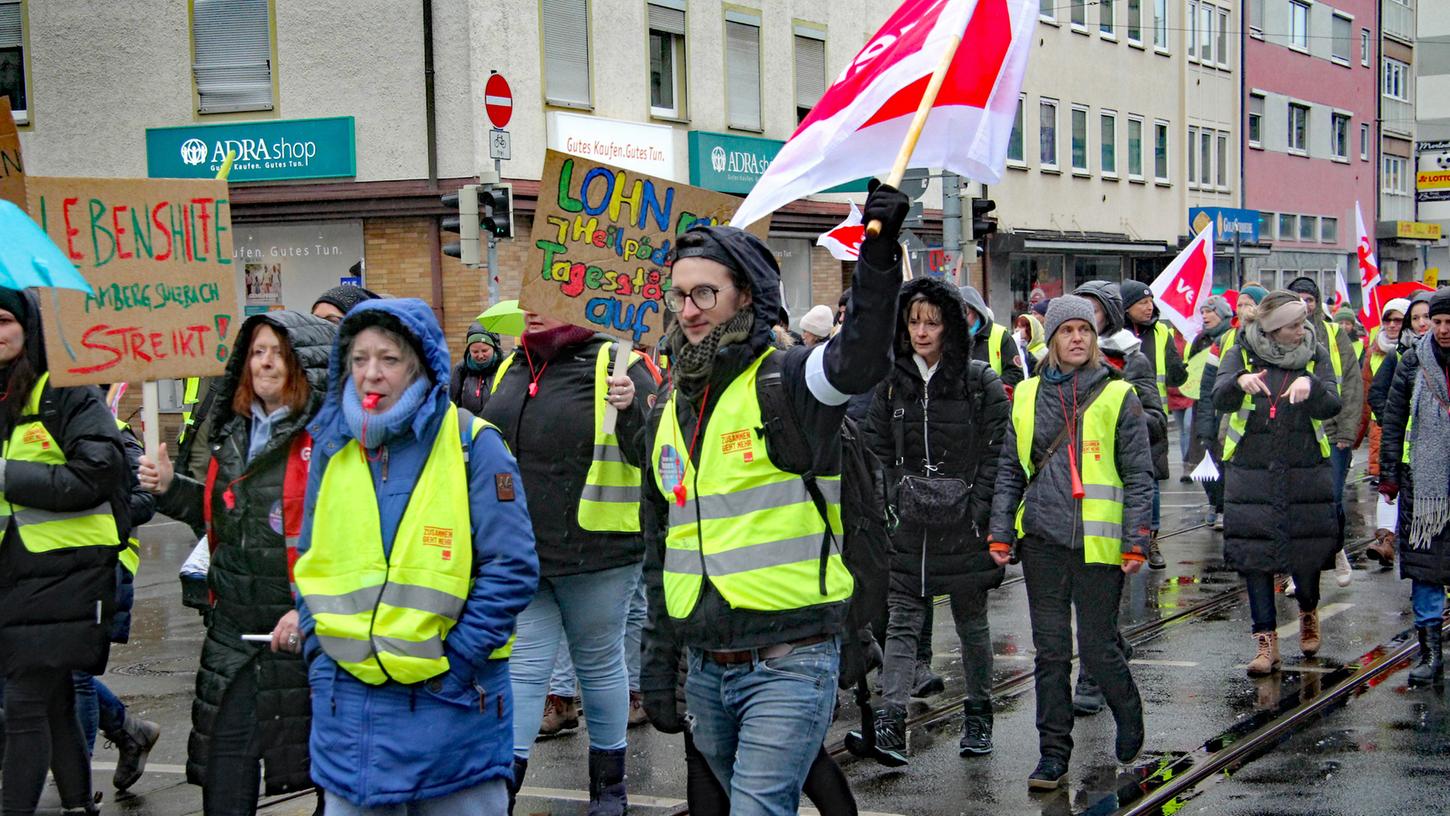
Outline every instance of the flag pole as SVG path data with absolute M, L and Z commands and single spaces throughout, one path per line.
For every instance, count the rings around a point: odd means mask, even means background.
M 899 186 L 937 96 L 963 37 L 958 34 L 953 36 L 931 78 L 912 121 L 890 174 L 885 183 L 894 187 Z M 874 219 L 867 224 L 865 232 L 868 237 L 874 237 L 880 234 L 882 226 L 880 220 Z

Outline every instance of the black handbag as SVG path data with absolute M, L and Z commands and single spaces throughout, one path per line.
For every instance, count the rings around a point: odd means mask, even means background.
M 897 516 L 906 525 L 925 528 L 943 528 L 959 526 L 967 520 L 970 486 L 964 479 L 953 477 L 922 476 L 904 472 L 904 439 L 905 407 L 897 402 L 894 406 L 892 418 L 896 459 L 894 466 L 900 474 L 894 490 L 894 503 Z M 929 472 L 935 469 L 929 462 L 925 464 Z M 923 413 L 923 422 L 928 421 Z

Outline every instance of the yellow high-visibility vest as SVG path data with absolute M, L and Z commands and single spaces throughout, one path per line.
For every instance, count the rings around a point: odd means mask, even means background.
M 843 538 L 840 501 L 840 475 L 815 477 L 827 504 L 825 519 L 818 511 L 801 476 L 780 469 L 772 461 L 758 430 L 763 424 L 757 394 L 757 378 L 762 361 L 775 350 L 769 349 L 732 382 L 719 397 L 704 428 L 698 430 L 698 468 L 690 459 L 690 441 L 679 428 L 675 391 L 666 402 L 651 454 L 654 475 L 652 486 L 670 502 L 663 575 L 667 612 L 674 619 L 688 618 L 698 603 L 704 580 L 708 580 L 732 608 L 760 611 L 787 611 L 848 600 L 855 586 L 837 545 Z M 684 504 L 679 503 L 675 487 L 683 486 Z
M 1166 351 L 1172 335 L 1171 329 L 1160 321 L 1154 323 L 1154 333 L 1156 380 L 1162 404 L 1166 408 L 1168 401 L 1168 393 L 1166 359 Z
M 1202 381 L 1206 367 L 1211 364 L 1217 366 L 1220 360 L 1217 350 L 1220 344 L 1215 342 L 1206 345 L 1195 353 L 1191 353 L 1186 363 L 1187 371 L 1187 379 L 1180 389 L 1183 396 L 1196 400 L 1202 396 Z
M 1241 407 L 1230 416 L 1225 437 L 1223 452 L 1223 462 L 1231 461 L 1239 443 L 1246 431 L 1248 417 L 1254 410 L 1253 395 L 1245 394 Z M 1323 457 L 1328 458 L 1330 454 L 1330 445 L 1320 420 L 1311 419 L 1312 428 Z M 1253 373 L 1248 361 L 1248 351 L 1241 347 L 1240 352 L 1243 357 L 1244 373 Z M 1311 377 L 1315 367 L 1315 361 L 1310 360 L 1306 370 Z
M 406 684 L 422 682 L 449 671 L 443 643 L 462 612 L 473 582 L 473 543 L 469 503 L 467 459 L 460 441 L 458 408 L 449 405 L 386 558 L 383 549 L 381 520 L 370 469 L 358 441 L 352 439 L 327 462 L 314 512 L 311 545 L 294 566 L 294 580 L 313 617 L 316 634 L 324 651 L 343 668 L 363 682 L 376 686 L 391 680 Z M 474 417 L 468 432 L 471 441 L 488 423 Z M 513 639 L 490 658 L 507 658 Z
M 994 322 L 991 326 L 988 339 L 988 363 L 999 376 L 1003 373 L 1004 361 L 1001 348 L 1008 329 Z
M 117 548 L 121 546 L 118 524 L 111 504 L 105 500 L 91 508 L 73 511 L 55 511 L 28 507 L 9 501 L 0 492 L 0 527 L 7 520 L 13 523 L 25 548 L 32 553 L 41 553 L 92 546 Z M 42 374 L 32 389 L 24 411 L 0 451 L 0 458 L 58 466 L 66 463 L 67 459 L 59 443 L 46 428 L 41 417 L 41 400 L 50 376 L 47 372 Z
M 581 529 L 594 532 L 639 532 L 639 506 L 642 477 L 641 469 L 629 464 L 625 459 L 616 434 L 604 432 L 603 426 L 607 403 L 607 380 L 616 344 L 604 343 L 600 347 L 597 357 L 594 381 L 594 436 L 592 460 L 579 501 L 577 521 Z M 519 352 L 515 352 L 501 362 L 495 374 L 491 390 L 495 390 Z M 630 360 L 631 367 L 644 358 L 632 350 Z
M 1123 403 L 1132 386 L 1125 381 L 1113 379 L 1106 384 L 1103 393 L 1084 411 L 1078 457 L 1085 497 L 1080 500 L 1080 517 L 1083 533 L 1085 563 L 1121 565 L 1124 515 L 1124 485 L 1116 463 L 1116 430 Z M 1033 474 L 1031 449 L 1035 431 L 1036 401 L 1041 381 L 1041 377 L 1032 377 L 1017 386 L 1012 409 L 1012 421 L 1015 429 L 1019 462 L 1028 478 Z M 1023 519 L 1026 507 L 1025 494 L 1015 516 L 1018 536 L 1024 535 Z

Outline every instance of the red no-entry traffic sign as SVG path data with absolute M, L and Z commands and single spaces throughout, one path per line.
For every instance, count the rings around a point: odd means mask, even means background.
M 485 107 L 486 113 L 492 125 L 496 128 L 502 129 L 507 125 L 511 118 L 513 102 L 512 92 L 507 82 L 501 74 L 495 73 L 489 76 L 485 86 Z

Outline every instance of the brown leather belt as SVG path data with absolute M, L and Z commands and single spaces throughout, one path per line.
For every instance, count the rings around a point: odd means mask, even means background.
M 755 649 L 724 651 L 704 650 L 702 656 L 718 665 L 729 666 L 782 657 L 790 654 L 796 649 L 818 644 L 833 639 L 833 635 L 822 634 L 791 641 L 789 641 Z

